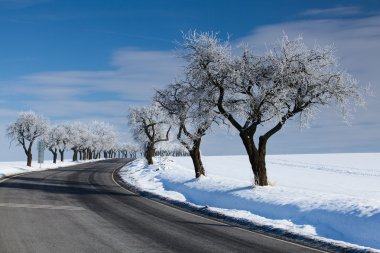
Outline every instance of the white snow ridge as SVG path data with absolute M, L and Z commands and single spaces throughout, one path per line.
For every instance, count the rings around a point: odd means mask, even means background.
M 222 213 L 229 216 L 248 220 L 256 224 L 269 226 L 287 230 L 301 235 L 331 242 L 342 245 L 355 245 L 380 249 L 380 153 L 371 154 L 324 154 L 302 155 L 268 155 L 267 160 L 268 175 L 270 182 L 270 186 L 262 187 L 252 187 L 253 180 L 247 156 L 204 156 L 203 160 L 207 176 L 195 180 L 191 159 L 187 157 L 157 157 L 155 165 L 147 166 L 143 160 L 139 159 L 129 164 L 119 172 L 125 182 L 131 184 L 140 189 L 174 200 L 186 202 L 201 206 L 208 206 L 209 210 Z

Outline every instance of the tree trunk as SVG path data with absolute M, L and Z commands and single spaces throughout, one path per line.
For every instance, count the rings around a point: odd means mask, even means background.
M 32 154 L 33 153 L 29 152 L 27 154 L 27 166 L 31 167 L 32 165 Z
M 106 151 L 104 151 L 103 154 L 105 159 L 108 158 L 108 155 Z
M 71 149 L 73 150 L 73 161 L 77 161 L 78 159 L 78 150 L 75 148 Z
M 64 150 L 59 150 L 60 155 L 60 159 L 62 163 L 64 160 Z
M 200 150 L 200 139 L 194 146 L 192 150 L 189 150 L 190 156 L 193 162 L 194 167 L 195 171 L 195 177 L 198 178 L 202 175 L 205 176 L 205 170 L 202 163 L 201 159 Z
M 268 184 L 267 172 L 266 167 L 266 163 L 265 158 L 266 160 L 266 155 L 261 153 L 259 153 L 258 165 L 259 175 L 259 185 L 262 186 L 267 186 Z
M 260 147 L 260 151 L 259 149 L 258 151 L 254 143 L 253 135 L 248 134 L 244 132 L 240 132 L 239 136 L 241 137 L 243 143 L 250 161 L 251 166 L 254 176 L 254 184 L 256 185 L 263 186 L 267 186 L 268 184 L 266 169 L 265 157 L 266 153 L 266 147 Z
M 57 157 L 57 150 L 52 148 L 49 148 L 49 151 L 52 153 L 53 157 L 53 163 L 56 163 Z
M 154 144 L 148 144 L 147 147 L 146 154 L 145 154 L 149 165 L 153 164 L 153 159 L 155 152 Z

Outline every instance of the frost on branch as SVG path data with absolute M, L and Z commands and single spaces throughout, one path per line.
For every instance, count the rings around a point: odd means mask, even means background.
M 273 69 L 273 73 L 269 76 L 271 84 L 278 86 L 283 90 L 280 98 L 275 105 L 277 117 L 289 118 L 294 116 L 296 113 L 300 113 L 301 125 L 306 126 L 312 118 L 318 107 L 326 105 L 335 104 L 346 121 L 350 117 L 350 104 L 355 106 L 364 104 L 363 94 L 358 85 L 358 82 L 349 74 L 339 67 L 338 63 L 331 46 L 321 47 L 316 45 L 312 48 L 308 48 L 303 41 L 301 36 L 292 41 L 285 35 L 280 42 L 270 51 L 265 56 L 265 58 Z
M 193 84 L 209 98 L 210 103 L 214 103 L 216 110 L 238 131 L 248 155 L 255 178 L 255 185 L 267 185 L 265 159 L 267 140 L 280 130 L 287 120 L 299 114 L 302 126 L 307 124 L 319 107 L 335 103 L 345 119 L 349 116 L 349 104 L 362 105 L 364 100 L 356 80 L 338 66 L 331 47 L 323 47 L 315 46 L 311 49 L 305 45 L 301 37 L 291 40 L 286 36 L 268 52 L 263 55 L 256 55 L 249 48 L 245 48 L 240 56 L 233 56 L 231 47 L 228 41 L 224 42 L 220 41 L 216 34 L 191 32 L 184 36 L 182 56 L 187 62 L 185 69 L 186 76 L 191 78 Z M 258 128 L 263 126 L 269 130 L 259 137 L 258 145 L 254 141 Z
M 67 131 L 68 129 L 63 125 L 52 125 L 54 126 L 49 126 L 45 134 L 43 139 L 46 146 L 48 150 L 52 153 L 53 157 L 53 163 L 56 163 L 57 159 L 57 153 L 59 152 L 61 155 L 61 160 L 63 163 L 64 157 L 64 153 L 66 149 L 69 144 L 69 136 Z
M 160 104 L 168 116 L 172 123 L 177 129 L 177 139 L 188 151 L 193 161 L 195 172 L 197 178 L 206 173 L 201 160 L 200 147 L 202 138 L 210 128 L 213 123 L 217 121 L 219 115 L 213 111 L 214 104 L 209 101 L 209 97 L 203 96 L 206 94 L 203 89 L 199 89 L 200 87 L 192 84 L 192 80 L 190 76 L 186 81 L 177 81 L 176 83 L 169 85 L 166 89 L 157 91 L 154 99 Z
M 7 128 L 7 134 L 8 138 L 12 141 L 16 141 L 18 145 L 22 146 L 27 157 L 27 166 L 31 166 L 32 160 L 32 147 L 34 142 L 39 138 L 44 135 L 48 127 L 48 123 L 46 119 L 32 111 L 27 111 L 25 112 L 20 112 L 15 122 L 11 123 Z
M 169 140 L 169 134 L 172 127 L 168 124 L 168 120 L 166 116 L 163 112 L 161 107 L 157 104 L 154 104 L 150 106 L 140 107 L 130 107 L 128 117 L 130 129 L 131 129 L 133 136 L 137 142 L 144 145 L 145 154 L 149 164 L 153 164 L 153 157 L 155 153 L 155 145 L 160 142 Z

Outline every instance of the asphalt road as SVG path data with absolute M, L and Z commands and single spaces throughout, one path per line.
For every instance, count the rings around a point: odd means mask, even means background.
M 17 176 L 0 183 L 0 252 L 20 253 L 25 252 L 92 252 L 219 252 L 318 252 L 311 249 L 268 237 L 182 211 L 139 196 L 120 187 L 113 181 L 112 174 L 115 169 L 123 165 L 127 160 L 115 159 L 40 172 L 35 172 Z

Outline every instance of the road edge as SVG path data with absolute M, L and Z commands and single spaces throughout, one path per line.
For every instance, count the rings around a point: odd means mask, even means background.
M 164 197 L 141 189 L 124 181 L 120 176 L 119 171 L 130 163 L 129 161 L 128 163 L 121 167 L 114 170 L 112 174 L 112 179 L 117 185 L 125 190 L 172 208 L 187 212 L 191 214 L 229 225 L 251 232 L 257 233 L 267 237 L 269 237 L 289 243 L 294 244 L 322 252 L 341 252 L 364 253 L 376 252 L 369 249 L 360 249 L 353 247 L 348 247 L 339 245 L 316 239 L 311 238 L 297 234 L 292 233 L 288 231 L 267 226 L 255 224 L 251 222 L 211 211 L 204 207 L 200 207 L 186 203 L 170 199 Z
M 37 172 L 41 172 L 50 170 L 54 170 L 58 169 L 67 168 L 83 164 L 99 162 L 103 161 L 106 159 L 102 159 L 98 160 L 89 160 L 85 162 L 79 162 L 76 164 L 65 166 L 59 166 L 55 168 L 47 168 L 36 170 L 32 170 L 24 172 L 21 172 L 13 174 L 0 177 L 0 184 L 12 178 L 26 174 Z

